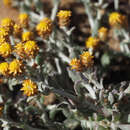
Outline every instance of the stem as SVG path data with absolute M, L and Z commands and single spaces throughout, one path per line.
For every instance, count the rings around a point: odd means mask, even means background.
M 104 0 L 98 0 L 99 5 L 102 5 Z
M 30 14 L 32 17 L 32 19 L 38 20 L 36 21 L 34 22 L 38 22 L 44 17 L 42 16 L 41 16 L 33 12 L 30 12 Z
M 92 13 L 92 9 L 91 11 L 90 4 L 88 3 L 86 3 L 84 4 L 86 13 L 88 16 L 88 18 L 92 31 L 94 27 L 94 19 Z
M 114 6 L 115 10 L 118 10 L 119 8 L 119 0 L 114 0 Z
M 129 39 L 129 35 L 128 31 L 127 33 L 125 29 L 121 29 L 121 32 L 127 42 Z
M 82 83 L 82 80 L 79 80 L 75 82 L 74 86 L 74 90 L 76 94 L 76 95 L 80 95 L 79 94 L 77 89 L 78 85 Z
M 60 66 L 59 59 L 57 58 L 55 58 L 56 67 L 57 67 L 58 74 L 62 74 L 62 70 Z
M 61 0 L 54 0 L 54 7 L 53 7 L 51 15 L 51 18 L 54 22 L 58 8 L 60 1 Z
M 130 50 L 127 44 L 125 44 L 124 47 L 126 51 L 126 53 L 130 53 Z
M 9 37 L 11 45 L 15 45 L 14 39 L 12 35 L 9 36 Z
M 65 62 L 70 63 L 70 60 L 64 53 L 60 52 L 58 54 L 61 59 Z

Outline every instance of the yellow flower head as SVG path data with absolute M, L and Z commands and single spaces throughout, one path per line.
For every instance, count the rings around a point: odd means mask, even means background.
M 33 40 L 33 33 L 31 32 L 24 32 L 22 35 L 22 41 L 26 41 Z
M 6 39 L 4 38 L 0 38 L 0 45 L 5 42 L 6 42 Z
M 9 75 L 8 74 L 9 64 L 6 62 L 2 62 L 4 63 L 0 63 L 0 74 L 4 75 L 5 76 Z
M 1 44 L 0 47 L 0 54 L 1 56 L 6 58 L 7 57 L 11 54 L 12 50 L 11 47 L 12 46 L 8 43 L 5 42 Z
M 51 33 L 52 31 L 52 27 L 53 27 L 51 19 L 47 18 L 44 18 L 44 19 L 40 21 L 40 22 L 36 27 L 36 31 L 37 31 L 39 36 L 43 37 L 44 39 L 48 37 Z
M 2 114 L 3 110 L 3 106 L 0 106 L 0 117 Z
M 15 24 L 13 30 L 14 28 L 13 34 L 17 37 L 19 37 L 21 35 L 22 31 L 22 29 L 20 25 L 19 24 Z
M 18 18 L 19 22 L 21 26 L 26 28 L 27 26 L 28 28 L 29 19 L 29 15 L 25 13 L 21 13 Z
M 100 42 L 99 38 L 93 37 L 89 37 L 86 41 L 86 47 L 89 48 L 95 49 L 99 46 L 99 42 Z
M 104 41 L 107 39 L 108 31 L 109 30 L 105 27 L 101 27 L 98 31 L 98 35 L 101 40 Z
M 0 30 L 0 43 L 1 45 L 4 41 L 5 42 L 9 40 L 9 33 L 6 28 L 1 27 Z
M 80 60 L 76 58 L 75 58 L 73 59 L 72 59 L 69 65 L 71 66 L 71 69 L 73 69 L 77 71 L 82 71 L 83 69 L 83 68 L 82 64 Z
M 14 24 L 14 21 L 12 19 L 8 18 L 4 18 L 3 20 L 2 18 L 1 25 L 1 26 L 5 28 L 10 32 L 12 32 Z
M 110 14 L 109 19 L 109 23 L 110 25 L 115 27 L 126 26 L 128 25 L 128 22 L 126 16 L 123 15 L 117 12 L 114 12 Z
M 23 65 L 22 62 L 16 59 L 14 59 L 9 65 L 9 74 L 13 74 L 11 75 L 16 76 L 17 74 L 21 74 L 22 73 L 22 69 Z
M 12 0 L 3 0 L 4 5 L 9 6 L 10 7 L 12 3 Z
M 19 43 L 14 46 L 14 49 L 15 47 L 14 52 L 17 52 L 15 53 L 21 57 L 24 57 L 24 44 L 23 43 Z
M 83 52 L 81 56 L 80 54 L 80 58 L 82 63 L 86 68 L 87 66 L 87 68 L 92 66 L 94 62 L 93 59 L 94 57 L 87 51 L 85 52 Z
M 0 38 L 5 38 L 6 40 L 9 36 L 9 33 L 7 29 L 2 27 L 0 29 Z
M 35 41 L 27 41 L 24 45 L 24 53 L 27 55 L 32 57 L 38 52 L 39 48 L 37 45 Z
M 29 79 L 25 80 L 24 80 L 22 85 L 24 86 L 21 88 L 21 91 L 24 91 L 24 94 L 28 96 L 32 96 L 37 93 L 37 86 L 34 82 Z
M 71 11 L 65 10 L 60 10 L 57 15 L 60 19 L 61 18 L 66 19 L 66 18 L 71 17 Z
M 72 14 L 71 11 L 65 10 L 60 10 L 57 15 L 59 19 L 59 25 L 62 26 L 68 26 L 70 22 L 70 18 Z

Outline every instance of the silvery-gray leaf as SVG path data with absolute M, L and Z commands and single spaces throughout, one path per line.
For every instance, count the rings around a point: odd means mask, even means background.
M 130 125 L 119 125 L 118 127 L 122 130 L 130 130 Z
M 124 90 L 124 93 L 128 93 L 129 95 L 130 91 L 130 83 L 128 87 L 127 88 L 127 89 Z
M 74 119 L 69 119 L 64 121 L 66 127 L 73 130 L 79 125 L 79 121 L 78 121 Z
M 73 81 L 74 82 L 81 79 L 80 75 L 77 74 L 77 72 L 69 70 L 70 69 L 67 69 L 69 76 Z
M 99 94 L 99 98 L 101 102 L 102 101 L 104 96 L 104 90 L 100 90 Z
M 84 128 L 90 128 L 91 130 L 92 126 L 92 122 L 85 120 L 81 120 L 81 126 Z
M 108 102 L 109 100 L 110 104 L 113 104 L 114 100 L 114 95 L 113 97 L 112 93 L 109 93 L 108 98 Z
M 123 98 L 124 94 L 124 92 L 120 92 L 118 100 L 121 100 Z
M 95 92 L 90 84 L 86 84 L 82 83 L 84 87 L 88 90 L 92 98 L 95 99 L 97 98 Z
M 129 124 L 130 122 L 130 114 L 128 114 L 128 120 L 127 120 Z

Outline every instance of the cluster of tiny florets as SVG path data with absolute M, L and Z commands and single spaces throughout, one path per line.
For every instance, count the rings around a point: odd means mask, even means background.
M 50 35 L 52 31 L 52 27 L 53 27 L 51 19 L 47 18 L 44 18 L 44 19 L 40 21 L 40 23 L 36 26 L 36 30 L 39 36 L 45 39 L 46 38 Z
M 4 42 L 8 41 L 9 37 L 9 33 L 6 28 L 0 27 L 0 44 Z
M 12 0 L 3 0 L 4 5 L 9 6 L 10 7 L 12 3 Z
M 36 55 L 34 54 L 38 54 L 37 53 L 39 49 L 39 48 L 36 43 L 35 41 L 27 41 L 24 45 L 23 47 L 24 49 L 25 54 L 30 57 L 34 57 Z
M 13 75 L 14 76 L 15 76 L 22 73 L 23 71 L 22 72 L 23 65 L 21 61 L 20 60 L 14 59 L 9 65 L 9 74 Z
M 100 39 L 96 37 L 89 37 L 86 41 L 86 48 L 88 48 L 97 49 L 100 45 Z
M 12 62 L 8 63 L 9 62 L 4 62 L 0 63 L 0 74 L 4 76 L 10 76 L 8 75 L 12 76 L 10 75 L 15 76 L 21 74 L 22 74 L 23 70 L 22 72 L 23 66 L 23 65 L 21 61 L 16 59 L 15 58 Z
M 100 28 L 99 28 L 98 32 L 98 36 L 101 41 L 106 41 L 108 36 L 108 29 L 106 27 L 102 27 Z
M 117 12 L 112 12 L 109 17 L 109 23 L 111 26 L 118 27 L 126 27 L 128 25 L 128 21 L 125 15 L 123 15 Z
M 11 54 L 13 55 L 14 53 L 18 55 L 21 58 L 34 57 L 37 53 L 39 49 L 39 48 L 35 41 L 34 42 L 34 37 L 33 32 L 28 31 L 24 32 L 23 33 L 23 29 L 26 25 L 26 28 L 29 24 L 28 25 L 29 18 L 28 14 L 24 13 L 22 13 L 21 15 L 20 13 L 18 20 L 19 18 L 19 24 L 16 24 L 13 20 L 9 18 L 5 18 L 1 21 L 0 34 L 0 56 L 5 57 L 3 58 L 8 58 Z M 13 37 L 20 39 L 17 41 L 21 40 L 22 41 L 18 43 L 14 41 L 13 45 L 12 43 L 11 45 L 10 36 L 15 36 Z
M 5 58 L 10 56 L 12 51 L 11 46 L 9 43 L 5 42 L 1 44 L 0 45 L 0 55 Z
M 34 38 L 33 32 L 27 30 L 28 27 L 29 30 L 29 18 L 28 14 L 24 13 L 22 13 L 21 15 L 20 13 L 18 20 L 18 24 L 15 23 L 12 19 L 8 18 L 6 18 L 1 21 L 0 28 L 0 56 L 3 57 L 4 62 L 3 60 L 0 64 L 0 76 L 4 78 L 16 77 L 19 76 L 25 72 L 24 69 L 26 67 L 24 63 L 31 59 L 29 58 L 34 58 L 38 52 L 39 50 L 39 48 Z M 28 96 L 30 96 L 34 95 L 37 91 L 37 85 L 30 79 L 26 80 L 24 80 L 22 86 L 21 91 L 24 91 L 24 94 Z M 11 38 L 11 36 L 14 40 L 12 43 Z M 49 22 L 48 20 L 48 22 L 49 26 L 47 27 L 51 26 Z M 25 27 L 26 29 L 24 29 Z M 27 60 L 24 60 L 25 59 Z
M 13 35 L 16 37 L 20 37 L 22 33 L 22 29 L 21 25 L 17 24 L 15 24 L 13 30 Z
M 33 40 L 33 33 L 28 31 L 29 32 L 23 32 L 22 35 L 22 40 L 23 42 L 31 40 Z
M 23 81 L 22 85 L 23 87 L 22 86 L 21 91 L 24 91 L 24 94 L 27 96 L 32 96 L 37 93 L 37 89 L 38 91 L 37 86 L 32 80 L 28 79 L 27 79 Z
M 72 14 L 71 11 L 65 10 L 60 10 L 57 15 L 59 22 L 59 26 L 62 26 L 60 27 L 64 26 L 68 26 L 70 22 L 70 18 Z
M 80 59 L 75 58 L 71 60 L 70 65 L 72 70 L 81 71 L 83 71 L 85 68 L 89 68 L 93 66 L 94 62 L 93 58 L 95 57 L 91 55 L 90 52 L 86 51 L 84 52 L 80 55 Z
M 13 27 L 15 23 L 12 19 L 8 18 L 4 18 L 3 20 L 2 18 L 1 25 L 2 27 L 7 29 L 9 33 L 12 33 L 13 31 Z
M 29 24 L 29 15 L 25 13 L 21 13 L 18 18 L 18 21 L 21 26 L 22 24 L 22 27 L 27 28 Z

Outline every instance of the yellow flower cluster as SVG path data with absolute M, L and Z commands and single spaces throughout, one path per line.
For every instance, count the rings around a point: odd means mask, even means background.
M 21 43 L 17 43 L 14 47 L 15 48 L 14 51 L 16 54 L 22 58 L 24 58 L 24 44 L 20 42 Z
M 81 60 L 80 60 L 76 58 L 72 59 L 70 63 L 71 69 L 78 71 L 82 71 L 83 69 L 83 67 L 81 63 Z
M 60 27 L 64 26 L 68 26 L 70 22 L 70 18 L 72 13 L 70 12 L 72 11 L 64 10 L 60 10 L 57 15 L 57 16 L 59 20 L 59 26 L 62 26 Z
M 98 36 L 100 40 L 105 41 L 106 41 L 108 33 L 108 29 L 105 27 L 101 27 L 98 31 Z
M 24 32 L 22 35 L 22 39 L 23 43 L 25 41 L 33 40 L 33 33 L 28 31 L 29 32 Z
M 6 62 L 2 62 L 4 63 L 0 63 L 0 74 L 1 74 L 5 76 L 9 75 L 8 74 L 8 72 L 9 64 Z
M 23 33 L 22 32 L 23 27 L 28 26 L 29 16 L 25 13 L 19 15 L 19 24 L 15 24 L 15 23 L 12 19 L 8 18 L 4 18 L 1 22 L 0 33 L 0 56 L 4 57 L 5 58 L 9 57 L 9 56 L 14 53 L 11 53 L 14 52 L 17 53 L 21 58 L 25 57 L 24 58 L 28 56 L 32 58 L 33 57 L 36 55 L 39 49 L 35 41 L 31 41 L 35 38 L 32 37 L 34 36 L 32 32 L 28 31 Z M 10 38 L 11 40 L 10 34 L 18 38 L 22 40 L 21 43 L 16 44 L 15 46 L 10 44 Z M 12 48 L 14 48 L 14 50 L 12 51 Z
M 36 43 L 35 41 L 27 41 L 24 46 L 24 50 L 25 54 L 31 57 L 32 57 L 38 52 L 39 48 Z
M 25 13 L 21 13 L 18 18 L 18 21 L 21 26 L 25 28 L 27 28 L 29 23 L 29 15 Z
M 22 62 L 16 59 L 14 59 L 9 65 L 9 74 L 13 74 L 11 75 L 15 76 L 22 73 L 22 70 L 23 66 Z
M 124 27 L 128 25 L 128 21 L 126 17 L 126 16 L 123 15 L 117 12 L 114 12 L 110 14 L 109 19 L 109 23 L 111 26 L 118 27 Z
M 16 59 L 15 58 L 12 62 L 8 63 L 6 62 L 0 63 L 0 74 L 5 76 L 9 76 L 10 75 L 15 76 L 20 74 L 24 71 L 22 71 L 23 66 L 22 62 Z
M 37 86 L 34 82 L 29 79 L 25 79 L 27 80 L 24 80 L 22 84 L 23 86 L 21 89 L 21 91 L 24 91 L 24 94 L 27 96 L 32 96 L 37 93 Z
M 98 49 L 97 48 L 99 47 L 100 43 L 100 39 L 96 37 L 89 37 L 86 41 L 86 48 Z
M 4 42 L 9 42 L 9 37 L 10 35 L 14 35 L 16 37 L 20 37 L 20 36 L 22 32 L 22 28 L 19 24 L 15 24 L 15 23 L 12 19 L 8 18 L 3 18 L 5 19 L 2 19 L 0 26 L 1 26 L 0 29 L 0 44 Z
M 6 28 L 8 32 L 12 33 L 14 24 L 15 24 L 13 20 L 9 18 L 4 18 L 3 20 L 2 18 L 1 25 L 2 27 Z
M 0 27 L 0 44 L 4 42 L 8 41 L 9 37 L 9 33 L 6 28 Z
M 10 7 L 12 3 L 12 0 L 3 0 L 4 5 L 9 6 Z
M 93 66 L 94 63 L 93 58 L 94 58 L 90 53 L 86 51 L 87 52 L 83 52 L 80 56 L 81 61 L 84 66 L 88 68 L 92 66 Z
M 71 68 L 72 69 L 78 71 L 83 71 L 83 69 L 87 68 L 92 67 L 94 63 L 93 59 L 94 57 L 87 51 L 85 52 L 84 52 L 80 55 L 80 59 L 75 58 L 71 60 L 70 64 Z
M 19 24 L 15 24 L 13 29 L 13 33 L 15 37 L 20 37 L 22 32 L 22 28 Z
M 47 18 L 44 18 L 44 19 L 40 21 L 40 23 L 36 26 L 36 30 L 38 34 L 38 35 L 45 39 L 45 38 L 49 38 L 47 37 L 51 34 L 52 30 L 52 26 L 53 27 L 51 19 Z
M 12 52 L 11 45 L 9 43 L 5 42 L 3 43 L 1 43 L 0 48 L 0 55 L 5 58 L 9 56 L 10 56 L 11 52 Z
M 88 48 L 97 49 L 100 45 L 100 41 L 106 42 L 105 41 L 107 40 L 108 36 L 108 28 L 104 27 L 100 27 L 102 28 L 99 28 L 98 33 L 98 37 L 91 37 L 91 36 L 87 39 L 85 45 L 86 43 L 86 48 L 90 49 Z M 127 27 L 128 23 L 128 20 L 126 16 L 121 14 L 117 12 L 112 12 L 109 16 L 109 24 L 113 27 L 119 28 L 123 27 Z
M 44 18 L 44 19 L 40 21 L 40 23 L 36 26 L 36 30 L 39 36 L 45 39 L 48 38 L 52 31 L 53 26 L 52 21 L 52 20 L 48 18 Z M 59 19 L 59 25 L 62 26 L 68 26 L 70 22 L 71 12 L 72 11 L 62 10 L 58 12 L 57 16 Z
M 19 43 L 15 45 L 14 53 L 15 51 L 16 53 L 16 54 L 20 56 L 22 59 L 23 57 L 26 58 L 25 56 L 27 56 L 31 58 L 35 56 L 37 53 L 39 49 L 39 48 L 35 41 L 29 41 L 31 40 L 28 41 L 24 43 Z

